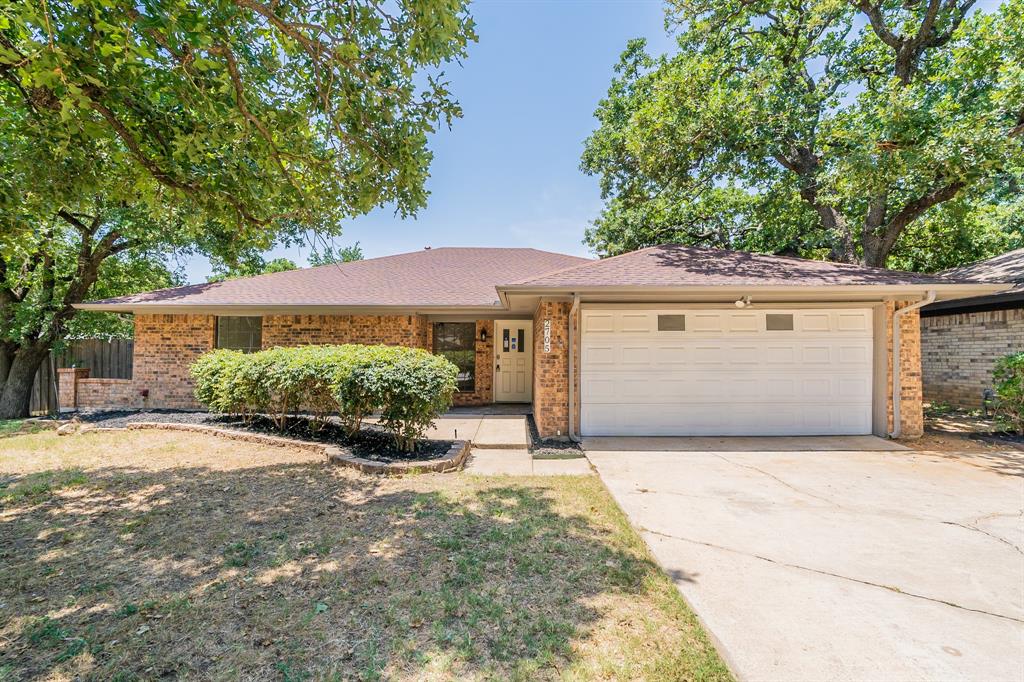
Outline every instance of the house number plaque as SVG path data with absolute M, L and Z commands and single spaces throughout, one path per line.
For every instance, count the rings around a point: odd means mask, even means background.
M 543 347 L 544 353 L 551 353 L 551 323 L 550 319 L 546 319 L 543 324 Z

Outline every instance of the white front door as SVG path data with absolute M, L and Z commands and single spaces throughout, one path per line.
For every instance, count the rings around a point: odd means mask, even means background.
M 532 398 L 533 339 L 533 320 L 520 320 L 502 321 L 495 321 L 494 394 L 494 402 L 529 402 Z
M 872 425 L 872 311 L 867 309 L 753 309 L 740 310 L 603 308 L 582 310 L 581 425 L 582 435 L 789 435 L 870 434 Z

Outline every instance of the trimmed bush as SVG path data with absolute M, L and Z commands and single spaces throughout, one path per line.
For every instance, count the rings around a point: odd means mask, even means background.
M 1000 358 L 994 367 L 993 376 L 996 400 L 995 406 L 997 419 L 1007 428 L 1019 434 L 1024 434 L 1024 351 Z
M 450 406 L 456 386 L 457 368 L 447 360 L 419 349 L 388 346 L 342 345 L 276 348 L 249 354 L 227 350 L 216 350 L 201 356 L 191 367 L 197 400 L 211 411 L 249 416 L 268 414 L 282 431 L 291 415 L 304 411 L 310 413 L 315 423 L 322 425 L 331 413 L 337 412 L 351 434 L 357 434 L 365 417 L 378 410 L 381 414 L 380 426 L 392 434 L 400 448 L 411 451 L 435 418 Z
M 457 387 L 458 368 L 446 359 L 418 349 L 405 349 L 403 353 L 392 354 L 355 366 L 350 381 L 367 401 L 378 406 L 381 412 L 379 425 L 393 435 L 399 448 L 406 451 L 413 451 L 416 442 L 433 423 L 434 419 L 451 405 L 452 397 Z

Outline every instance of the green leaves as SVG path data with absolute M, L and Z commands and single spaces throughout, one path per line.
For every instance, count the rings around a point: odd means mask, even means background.
M 222 223 L 245 235 L 273 229 L 285 217 L 311 225 L 330 224 L 390 202 L 404 215 L 423 207 L 430 156 L 425 135 L 460 114 L 443 81 L 433 79 L 442 64 L 462 58 L 475 35 L 465 0 L 415 0 L 382 10 L 374 1 L 265 3 L 255 0 L 206 0 L 199 4 L 161 0 L 141 5 L 127 0 L 85 0 L 81 2 L 13 3 L 0 7 L 0 17 L 8 27 L 0 41 L 0 111 L 17 121 L 3 133 L 22 136 L 25 144 L 82 150 L 70 179 L 57 161 L 28 168 L 31 181 L 0 194 L 7 207 L 23 193 L 45 194 L 40 203 L 52 207 L 70 201 L 66 180 L 102 186 L 107 201 L 147 202 L 157 211 L 169 204 L 187 205 L 198 221 Z
M 1009 164 L 1022 153 L 1022 136 L 1014 132 L 1024 121 L 1024 42 L 1020 41 L 1024 0 L 1008 0 L 993 13 L 968 14 L 963 4 L 937 2 L 854 4 L 837 0 L 750 3 L 740 1 L 678 0 L 670 3 L 669 23 L 678 27 L 679 52 L 659 58 L 647 56 L 640 41 L 629 43 L 607 94 L 596 111 L 600 126 L 586 142 L 582 170 L 599 176 L 607 205 L 586 240 L 604 254 L 670 240 L 815 255 L 882 265 L 908 227 L 957 195 L 981 196 L 971 189 L 1010 169 Z M 721 231 L 723 222 L 745 227 Z M 723 219 L 708 218 L 724 210 Z
M 995 386 L 997 417 L 1003 424 L 1015 433 L 1024 434 L 1024 352 L 1019 352 L 999 359 L 996 363 L 993 373 L 993 379 Z
M 447 360 L 420 349 L 390 346 L 353 345 L 335 346 L 306 346 L 294 348 L 274 348 L 250 354 L 227 350 L 216 350 L 200 356 L 190 369 L 195 385 L 195 398 L 212 411 L 250 415 L 269 413 L 282 431 L 290 414 L 309 410 L 320 424 L 335 410 L 352 432 L 357 432 L 364 418 L 378 409 L 381 414 L 379 425 L 394 436 L 400 448 L 411 451 L 436 418 L 450 406 L 456 387 L 457 368 Z

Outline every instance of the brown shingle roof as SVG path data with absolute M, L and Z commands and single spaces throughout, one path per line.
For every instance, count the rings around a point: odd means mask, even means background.
M 511 286 L 570 288 L 630 286 L 672 287 L 679 286 L 763 286 L 904 285 L 954 284 L 958 279 L 845 264 L 709 248 L 689 247 L 678 245 L 662 245 L 573 266 L 559 271 L 521 279 Z
M 1013 282 L 1018 284 L 1018 288 L 1024 289 L 1024 249 L 1017 249 L 992 258 L 942 272 L 943 276 L 966 280 L 982 282 Z
M 483 307 L 499 305 L 496 285 L 588 262 L 588 259 L 527 248 L 466 248 L 444 247 L 365 260 L 269 274 L 214 283 L 198 284 L 91 302 L 93 304 L 134 306 L 139 304 L 197 306 L 240 305 L 295 306 L 338 306 Z

